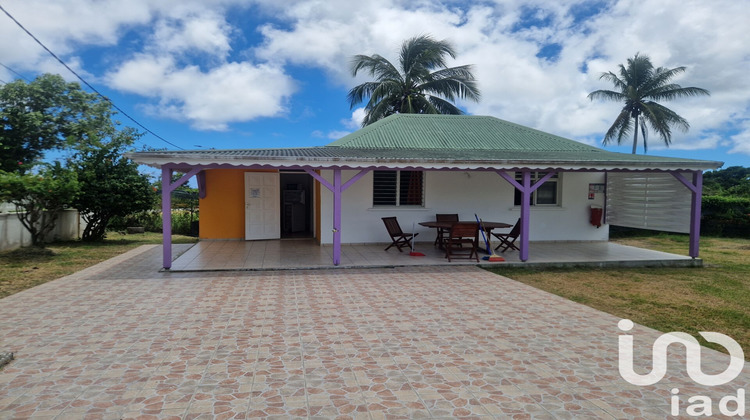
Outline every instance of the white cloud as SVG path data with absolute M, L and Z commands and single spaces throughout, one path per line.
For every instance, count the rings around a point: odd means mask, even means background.
M 394 56 L 403 40 L 421 33 L 443 34 L 456 33 L 455 25 L 460 24 L 462 13 L 450 11 L 448 7 L 430 3 L 423 5 L 394 1 L 364 1 L 356 2 L 340 1 L 322 2 L 302 1 L 280 11 L 291 23 L 291 31 L 271 24 L 262 26 L 261 31 L 266 41 L 255 50 L 258 57 L 269 60 L 278 60 L 295 64 L 312 65 L 323 68 L 341 83 L 348 84 L 351 79 L 348 63 L 354 54 L 370 54 L 379 53 L 386 56 Z
M 356 130 L 360 128 L 364 119 L 366 115 L 366 111 L 363 107 L 359 107 L 354 110 L 351 115 L 350 119 L 341 120 L 341 124 L 348 129 L 352 130 Z
M 708 133 L 699 133 L 688 139 L 680 134 L 673 133 L 671 145 L 668 147 L 674 150 L 689 150 L 712 149 L 720 146 L 724 140 L 723 137 L 716 134 Z M 667 148 L 662 139 L 653 133 L 649 133 L 648 140 L 649 146 L 649 150 L 663 150 Z
M 325 133 L 320 130 L 314 130 L 310 135 L 314 138 L 319 138 L 323 139 L 323 138 L 331 140 L 337 140 L 351 133 L 351 131 L 337 130 L 332 130 Z
M 362 122 L 365 116 L 365 109 L 360 107 L 355 109 L 351 114 L 351 118 L 340 120 L 340 124 L 346 128 L 345 130 L 329 130 L 326 134 L 321 130 L 316 130 L 311 133 L 312 137 L 317 138 L 326 138 L 332 140 L 337 140 L 361 128 Z
M 205 72 L 196 66 L 178 67 L 170 57 L 160 57 L 141 55 L 124 64 L 115 72 L 107 76 L 110 85 L 118 89 L 157 99 L 157 103 L 150 104 L 147 108 L 151 113 L 169 118 L 190 122 L 193 127 L 202 130 L 226 130 L 229 123 L 250 120 L 260 117 L 282 116 L 286 113 L 286 102 L 296 89 L 294 81 L 278 67 L 263 64 L 255 65 L 248 63 L 226 63 Z
M 231 50 L 229 36 L 231 28 L 225 21 L 223 17 L 211 12 L 207 12 L 198 16 L 188 16 L 182 19 L 163 19 L 157 22 L 152 39 L 154 48 L 168 53 L 184 53 L 189 52 L 193 54 L 198 53 L 213 55 L 224 59 Z
M 731 136 L 732 146 L 729 153 L 741 153 L 750 155 L 750 119 L 744 119 L 739 125 L 740 130 L 738 134 Z
M 251 120 L 258 117 L 284 115 L 288 99 L 296 89 L 294 83 L 281 67 L 261 63 L 233 62 L 225 59 L 231 50 L 230 39 L 234 29 L 225 21 L 226 6 L 234 1 L 170 0 L 155 2 L 144 0 L 119 1 L 113 0 L 71 0 L 60 3 L 52 3 L 41 0 L 9 0 L 2 5 L 53 51 L 81 74 L 94 83 L 96 79 L 82 70 L 86 64 L 76 53 L 82 46 L 112 47 L 122 42 L 129 29 L 147 35 L 145 45 L 127 44 L 116 53 L 111 52 L 104 60 L 110 65 L 117 65 L 102 76 L 113 88 L 155 99 L 155 103 L 147 104 L 143 107 L 158 115 L 189 122 L 194 128 L 224 130 L 230 122 Z M 2 24 L 0 28 L 0 38 L 15 41 L 0 43 L 0 54 L 4 63 L 22 71 L 32 69 L 38 72 L 60 73 L 72 80 L 71 75 L 18 27 L 12 24 Z M 192 64 L 186 55 L 203 63 L 201 68 Z
M 334 131 L 330 131 L 327 135 L 328 138 L 332 140 L 337 140 L 351 133 L 351 132 L 347 131 L 337 130 L 332 130 Z
M 359 2 L 360 10 L 353 10 L 338 3 L 330 4 L 299 2 L 286 13 L 291 28 L 263 27 L 265 42 L 257 51 L 261 57 L 322 67 L 349 88 L 366 78 L 351 79 L 343 65 L 351 55 L 379 53 L 394 61 L 401 40 L 419 33 L 428 33 L 453 41 L 459 52 L 457 64 L 473 63 L 483 96 L 480 104 L 462 103 L 473 114 L 488 114 L 581 140 L 601 137 L 616 116 L 619 105 L 588 101 L 586 96 L 591 90 L 611 88 L 598 78 L 600 72 L 614 70 L 637 52 L 650 55 L 656 65 L 665 67 L 688 66 L 688 72 L 675 81 L 686 86 L 700 86 L 712 91 L 712 97 L 670 102 L 668 106 L 689 120 L 693 128 L 688 135 L 675 134 L 674 148 L 712 148 L 720 144 L 719 137 L 703 133 L 722 128 L 739 109 L 746 116 L 750 94 L 750 60 L 746 54 L 744 22 L 750 21 L 750 7 L 731 0 L 668 0 L 657 2 L 616 1 L 596 15 L 576 22 L 571 7 L 582 5 L 579 1 L 558 2 L 517 1 L 456 7 L 454 3 L 419 3 L 409 6 L 397 1 L 385 2 L 382 7 L 375 7 L 373 2 Z M 523 13 L 522 5 L 544 23 L 535 27 L 513 32 Z M 537 58 L 540 47 L 547 43 L 558 43 L 562 49 L 556 62 Z
M 583 1 L 508 0 L 483 2 L 382 0 L 293 0 L 281 2 L 274 0 L 164 0 L 157 2 L 146 0 L 68 0 L 62 3 L 43 0 L 6 0 L 2 5 L 77 69 L 90 68 L 77 53 L 81 47 L 118 45 L 118 52 L 102 59 L 110 70 L 97 72 L 112 87 L 147 98 L 147 108 L 156 115 L 186 121 L 198 129 L 227 129 L 230 124 L 262 117 L 285 116 L 297 87 L 291 76 L 295 69 L 310 67 L 324 70 L 332 83 L 347 89 L 367 79 L 367 74 L 352 78 L 348 66 L 352 55 L 379 53 L 394 61 L 402 40 L 424 32 L 453 41 L 459 56 L 452 64 L 474 64 L 482 95 L 481 103 L 461 103 L 470 113 L 491 115 L 587 142 L 598 142 L 615 117 L 619 104 L 588 101 L 586 96 L 590 91 L 611 87 L 598 79 L 600 72 L 613 70 L 637 52 L 650 55 L 656 65 L 667 67 L 687 66 L 688 71 L 675 82 L 710 89 L 712 97 L 671 101 L 668 106 L 690 121 L 692 130 L 686 134 L 675 132 L 673 149 L 728 147 L 733 152 L 750 154 L 750 128 L 746 122 L 730 135 L 721 136 L 722 131 L 750 118 L 750 60 L 746 44 L 746 22 L 750 21 L 750 6 L 737 0 Z M 14 41 L 0 43 L 2 63 L 24 69 L 61 71 L 36 44 L 12 24 L 0 26 L 0 39 Z M 350 118 L 337 117 L 340 127 L 319 128 L 321 137 L 357 129 L 363 110 L 355 109 Z M 562 48 L 556 60 L 538 59 L 539 48 L 553 42 Z M 241 12 L 262 16 L 263 22 L 244 26 L 227 14 Z M 600 8 L 597 14 L 581 19 L 574 10 Z M 141 45 L 126 36 L 133 31 L 139 32 Z M 658 138 L 652 134 L 652 149 Z

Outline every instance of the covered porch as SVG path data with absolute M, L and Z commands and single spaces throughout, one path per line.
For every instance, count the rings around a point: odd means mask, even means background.
M 163 268 L 180 269 L 191 266 L 181 257 L 175 265 L 171 246 L 171 192 L 195 175 L 201 199 L 217 202 L 215 214 L 201 213 L 201 224 L 209 219 L 217 225 L 244 228 L 244 239 L 253 242 L 237 245 L 237 255 L 218 258 L 222 265 L 275 268 L 282 266 L 281 260 L 297 253 L 288 249 L 294 246 L 279 242 L 277 251 L 261 240 L 280 238 L 279 173 L 295 171 L 310 179 L 315 191 L 305 202 L 315 202 L 314 237 L 324 245 L 301 252 L 297 264 L 311 266 L 413 265 L 410 258 L 383 256 L 382 248 L 372 244 L 382 239 L 381 217 L 397 216 L 403 228 L 432 218 L 439 213 L 460 213 L 463 220 L 478 213 L 490 220 L 510 223 L 519 219 L 519 252 L 506 254 L 506 261 L 524 265 L 545 262 L 557 263 L 561 252 L 571 252 L 568 263 L 584 262 L 593 256 L 594 261 L 620 261 L 620 256 L 609 256 L 608 227 L 597 231 L 601 224 L 690 233 L 689 259 L 699 256 L 702 180 L 703 171 L 720 167 L 721 162 L 614 153 L 491 117 L 395 114 L 323 147 L 298 148 L 137 152 L 128 155 L 136 161 L 162 170 L 162 200 L 164 235 Z M 547 249 L 531 241 L 596 241 L 589 250 L 556 242 Z M 215 177 L 221 171 L 232 171 L 238 180 L 233 191 L 225 191 L 224 186 L 231 184 Z M 345 243 L 366 243 L 362 258 L 351 258 L 357 253 Z M 265 265 L 265 252 L 279 253 L 278 262 Z M 238 239 L 243 232 L 220 236 L 207 236 L 203 239 Z M 194 249 L 195 257 L 219 245 L 205 244 Z M 437 264 L 442 264 L 442 255 L 427 255 Z M 596 207 L 598 216 L 589 219 L 588 212 Z M 185 173 L 172 183 L 173 172 Z M 252 251 L 263 246 L 263 252 Z M 607 250 L 602 258 L 600 248 Z
M 319 245 L 313 240 L 222 241 L 205 240 L 197 243 L 188 249 L 181 245 L 176 254 L 182 251 L 172 263 L 171 271 L 241 271 L 286 270 L 332 268 L 331 261 L 335 252 L 332 245 Z M 529 242 L 530 256 L 526 262 L 519 261 L 518 251 L 510 250 L 502 254 L 506 261 L 491 263 L 480 259 L 479 265 L 498 267 L 555 267 L 578 266 L 615 267 L 637 267 L 660 266 L 685 267 L 702 266 L 702 260 L 684 256 L 618 244 L 606 241 L 590 242 Z M 394 248 L 384 252 L 385 244 L 342 244 L 339 268 L 392 267 L 413 266 L 478 265 L 474 260 L 455 260 L 451 262 L 444 258 L 444 252 L 427 242 L 417 242 L 415 248 L 426 256 L 410 256 L 408 252 L 399 252 Z

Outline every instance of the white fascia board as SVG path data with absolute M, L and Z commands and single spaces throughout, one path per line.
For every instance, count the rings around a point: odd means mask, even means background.
M 186 156 L 179 153 L 165 154 L 128 153 L 124 155 L 138 163 L 157 168 L 168 166 L 180 167 L 211 166 L 269 168 L 282 168 L 309 167 L 315 169 L 339 168 L 358 169 L 370 168 L 387 169 L 459 170 L 468 171 L 485 171 L 526 169 L 537 170 L 588 171 L 701 171 L 720 168 L 721 162 L 700 161 L 690 162 L 572 162 L 551 161 L 547 162 L 515 160 L 495 161 L 450 161 L 406 159 L 393 160 L 370 158 L 372 159 L 357 159 L 322 157 L 300 157 L 295 159 L 283 158 L 249 158 L 245 156 L 217 156 L 203 155 Z

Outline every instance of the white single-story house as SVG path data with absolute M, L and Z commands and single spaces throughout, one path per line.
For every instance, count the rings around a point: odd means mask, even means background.
M 458 213 L 461 220 L 474 220 L 475 213 L 485 220 L 513 224 L 520 219 L 520 260 L 528 260 L 528 241 L 600 241 L 609 239 L 609 224 L 690 233 L 690 256 L 698 257 L 702 171 L 720 168 L 723 162 L 615 153 L 492 117 L 400 114 L 388 117 L 325 146 L 299 148 L 135 152 L 127 155 L 135 161 L 163 170 L 164 267 L 171 267 L 170 192 L 196 175 L 200 192 L 200 240 L 255 240 L 300 237 L 314 238 L 321 244 L 333 244 L 333 265 L 339 265 L 341 243 L 381 243 L 391 241 L 380 218 L 396 215 L 404 231 L 415 229 L 425 235 L 432 234 L 417 223 L 435 219 L 435 213 Z M 175 183 L 169 182 L 174 171 L 186 174 Z M 603 219 L 592 218 L 592 209 L 602 209 Z

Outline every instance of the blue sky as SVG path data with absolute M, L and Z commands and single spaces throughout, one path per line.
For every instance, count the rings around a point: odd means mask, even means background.
M 60 0 L 0 0 L 1 5 L 88 81 L 146 127 L 183 149 L 293 147 L 323 145 L 357 129 L 363 109 L 350 109 L 345 93 L 367 77 L 352 77 L 347 66 L 353 54 L 380 54 L 394 60 L 402 40 L 422 33 L 451 41 L 459 54 L 452 65 L 473 64 L 483 97 L 479 103 L 458 103 L 469 114 L 490 115 L 597 146 L 619 110 L 619 104 L 588 101 L 588 92 L 611 87 L 597 78 L 639 52 L 650 56 L 656 66 L 688 68 L 676 83 L 709 89 L 713 96 L 672 101 L 668 105 L 692 124 L 689 133 L 675 131 L 671 148 L 664 148 L 653 133 L 650 138 L 649 154 L 725 161 L 727 166 L 750 164 L 750 57 L 746 43 L 746 23 L 750 21 L 750 2 L 733 0 L 583 1 L 506 0 L 473 2 L 458 1 L 242 0 Z M 30 79 L 44 72 L 58 73 L 73 81 L 72 76 L 4 15 L 0 13 L 0 62 Z M 138 144 L 158 148 L 174 148 L 147 133 Z M 12 80 L 18 76 L 0 66 L 0 81 Z M 630 152 L 630 144 L 606 150 Z

